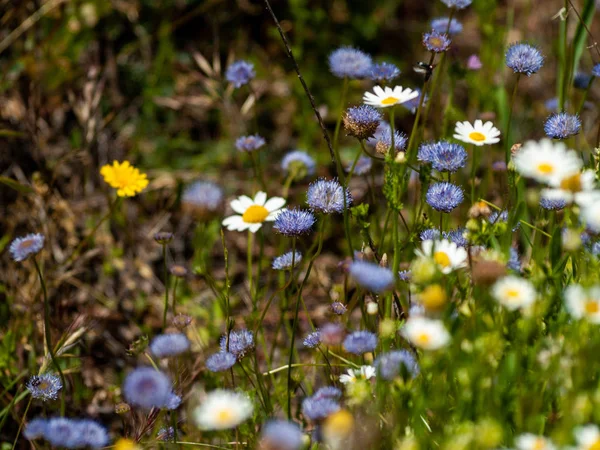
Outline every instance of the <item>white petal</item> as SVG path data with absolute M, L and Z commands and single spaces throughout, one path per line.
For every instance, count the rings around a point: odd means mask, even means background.
M 244 207 L 242 203 L 239 199 L 235 199 L 231 201 L 230 205 L 234 212 L 241 214 L 244 214 L 248 207 Z
M 226 218 L 222 221 L 222 225 L 224 226 L 228 226 L 239 223 L 242 223 L 243 221 L 242 217 L 238 215 L 234 215 Z
M 267 196 L 265 192 L 261 191 L 257 192 L 254 198 L 254 203 L 257 205 L 262 206 L 264 205 L 266 200 L 267 200 Z
M 479 119 L 477 119 L 474 124 L 474 129 L 479 130 L 481 130 L 483 127 L 483 122 Z
M 250 232 L 255 233 L 261 228 L 262 224 L 263 223 L 254 223 L 256 224 L 252 224 L 248 227 Z
M 286 200 L 280 197 L 271 197 L 264 205 L 264 207 L 268 210 L 266 211 L 272 212 L 281 208 L 285 205 L 286 201 Z
M 253 200 L 249 197 L 245 195 L 241 195 L 243 196 L 238 197 L 237 201 L 238 200 L 243 208 L 244 208 L 244 211 L 253 204 Z
M 373 89 L 373 92 L 377 95 L 375 96 L 381 97 L 386 95 L 385 91 L 380 86 L 376 85 Z

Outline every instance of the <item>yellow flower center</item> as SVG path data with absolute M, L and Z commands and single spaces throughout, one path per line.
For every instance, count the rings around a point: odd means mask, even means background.
M 122 438 L 117 441 L 115 446 L 115 450 L 138 450 L 139 448 L 133 440 Z
M 446 302 L 447 298 L 446 293 L 442 287 L 438 284 L 434 284 L 424 289 L 420 295 L 421 302 L 426 309 L 431 310 L 438 310 L 443 307 Z
M 520 291 L 516 289 L 512 288 L 510 288 L 505 291 L 506 298 L 507 296 L 508 301 L 514 301 L 518 299 L 520 295 Z
M 233 416 L 232 412 L 229 410 L 224 409 L 218 412 L 216 418 L 217 423 L 224 425 L 228 424 L 232 422 Z
M 598 440 L 592 444 L 588 447 L 588 450 L 600 450 L 600 440 Z
M 381 104 L 386 105 L 391 105 L 396 104 L 399 100 L 398 98 L 392 97 L 391 96 L 381 100 Z
M 486 137 L 485 135 L 480 132 L 474 131 L 469 134 L 469 138 L 477 142 L 481 142 L 485 141 Z
M 587 314 L 593 314 L 597 313 L 600 309 L 599 305 L 597 304 L 599 303 L 594 300 L 588 300 L 585 305 L 585 310 Z M 599 449 L 600 450 L 600 446 Z
M 450 266 L 451 262 L 449 257 L 446 252 L 439 251 L 434 253 L 433 258 L 436 263 L 445 268 Z
M 563 179 L 560 184 L 561 189 L 567 190 L 573 192 L 578 192 L 582 190 L 581 176 L 580 172 L 576 174 L 571 176 Z
M 426 333 L 420 333 L 416 338 L 416 343 L 423 346 L 428 344 L 430 341 L 430 335 Z
M 532 450 L 544 450 L 546 447 L 546 443 L 544 439 L 540 438 L 537 438 L 532 447 Z
M 269 214 L 268 210 L 262 206 L 258 205 L 250 205 L 244 213 L 242 217 L 243 221 L 247 223 L 262 223 L 266 219 Z
M 437 37 L 430 37 L 429 40 L 429 44 L 431 45 L 429 46 L 441 48 L 439 47 L 444 47 L 444 43 L 443 40 Z
M 552 164 L 546 163 L 542 163 L 538 165 L 537 169 L 541 174 L 548 175 L 554 172 L 554 167 Z
M 324 427 L 327 435 L 332 437 L 335 436 L 345 436 L 349 434 L 352 430 L 354 425 L 354 420 L 352 414 L 346 410 L 341 410 L 335 413 L 334 413 L 327 418 Z

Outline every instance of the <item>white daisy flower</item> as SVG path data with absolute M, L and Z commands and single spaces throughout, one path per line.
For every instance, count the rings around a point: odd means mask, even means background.
M 435 350 L 446 346 L 450 340 L 450 336 L 442 321 L 417 316 L 409 318 L 405 323 L 401 331 L 402 336 L 417 347 L 427 350 Z
M 407 102 L 419 96 L 419 92 L 409 88 L 403 89 L 402 86 L 395 86 L 393 89 L 387 86 L 383 88 L 379 86 L 375 86 L 372 91 L 375 93 L 367 92 L 366 91 L 363 97 L 363 102 L 368 105 L 381 108 L 389 107 Z
M 376 376 L 376 369 L 372 366 L 367 365 L 359 367 L 361 369 L 348 369 L 346 374 L 340 375 L 339 379 L 341 383 L 346 384 L 350 384 L 354 383 L 359 379 L 363 379 L 368 380 Z
M 500 141 L 499 137 L 501 132 L 496 128 L 494 126 L 492 122 L 488 121 L 484 124 L 481 120 L 477 119 L 473 125 L 469 121 L 459 122 L 456 123 L 454 138 L 463 142 L 480 146 L 487 144 L 494 144 Z
M 247 229 L 253 233 L 260 229 L 263 223 L 267 221 L 274 221 L 282 208 L 286 203 L 285 199 L 278 197 L 273 197 L 267 200 L 267 194 L 261 191 L 255 195 L 254 200 L 247 196 L 243 195 L 231 201 L 230 205 L 234 212 L 239 213 L 231 216 L 224 219 L 222 223 L 229 230 L 243 231 Z
M 492 296 L 501 304 L 510 310 L 515 310 L 527 307 L 531 305 L 535 302 L 537 293 L 533 285 L 529 281 L 519 277 L 511 275 L 499 279 L 492 287 Z
M 234 428 L 252 416 L 253 410 L 253 405 L 250 399 L 244 394 L 232 391 L 218 389 L 208 393 L 202 403 L 193 410 L 192 414 L 196 424 L 201 430 L 222 430 Z
M 466 250 L 455 243 L 445 239 L 437 241 L 431 240 L 424 240 L 420 250 L 416 250 L 416 254 L 421 257 L 432 258 L 434 262 L 438 265 L 443 274 L 447 274 L 453 271 L 467 266 L 468 255 Z
M 591 424 L 589 425 L 582 426 L 575 428 L 574 433 L 577 444 L 576 449 L 581 450 L 595 450 L 600 448 L 600 429 L 595 425 Z
M 521 174 L 526 177 L 532 178 L 539 182 L 546 183 L 555 186 L 560 186 L 561 181 L 580 172 L 583 165 L 582 161 L 574 150 L 568 150 L 565 144 L 547 139 L 543 139 L 538 142 L 532 141 L 526 142 L 517 152 L 513 159 L 516 170 Z
M 542 197 L 548 200 L 563 201 L 569 204 L 574 202 L 578 204 L 586 204 L 595 198 L 600 198 L 600 192 L 594 191 L 595 183 L 595 171 L 591 170 L 585 170 L 568 176 L 560 180 L 557 179 L 551 180 L 552 188 L 544 189 L 540 192 Z
M 580 213 L 580 221 L 590 230 L 596 233 L 600 233 L 600 198 L 595 194 L 596 190 L 592 192 L 584 203 L 581 198 L 579 199 L 581 208 Z
M 515 438 L 515 445 L 517 450 L 555 450 L 556 448 L 552 441 L 546 437 L 537 435 L 530 433 L 525 433 L 520 435 Z
M 565 289 L 565 304 L 566 308 L 571 315 L 578 319 L 586 319 L 590 322 L 596 324 L 600 324 L 600 285 L 596 285 L 586 289 L 580 285 L 576 284 L 572 284 Z

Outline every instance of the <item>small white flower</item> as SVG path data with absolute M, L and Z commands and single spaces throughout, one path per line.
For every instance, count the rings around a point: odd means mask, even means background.
M 437 241 L 429 240 L 423 241 L 421 249 L 416 251 L 416 254 L 423 257 L 430 258 L 438 265 L 443 274 L 447 274 L 457 269 L 462 268 L 467 266 L 468 255 L 465 249 L 446 239 Z
M 534 303 L 536 299 L 536 291 L 533 285 L 528 281 L 517 276 L 509 275 L 498 280 L 492 287 L 492 296 L 501 304 L 510 310 L 515 310 L 528 307 Z
M 402 336 L 416 346 L 426 350 L 435 350 L 446 346 L 450 340 L 450 336 L 442 321 L 417 316 L 408 319 L 404 325 L 401 331 Z
M 361 366 L 360 369 L 348 369 L 346 374 L 342 374 L 339 378 L 340 382 L 344 384 L 355 383 L 359 379 L 363 379 L 368 380 L 376 376 L 376 369 L 372 366 L 366 366 Z
M 381 108 L 389 107 L 409 101 L 419 96 L 419 92 L 408 88 L 404 89 L 400 86 L 395 86 L 393 89 L 389 87 L 383 88 L 379 86 L 375 86 L 372 91 L 375 93 L 367 92 L 366 91 L 363 97 L 363 102 L 368 105 Z
M 548 438 L 530 433 L 525 433 L 516 437 L 515 441 L 516 449 L 519 450 L 555 450 L 556 448 L 552 441 Z
M 244 195 L 232 200 L 230 204 L 232 209 L 238 214 L 230 216 L 224 219 L 222 223 L 229 230 L 243 231 L 247 229 L 254 234 L 259 229 L 265 221 L 274 221 L 282 208 L 285 204 L 285 199 L 278 197 L 273 197 L 267 200 L 267 194 L 261 191 L 255 195 L 254 199 Z
M 473 126 L 469 121 L 459 122 L 456 123 L 454 138 L 463 142 L 473 144 L 478 146 L 482 146 L 486 144 L 494 144 L 499 142 L 500 131 L 496 128 L 494 126 L 492 122 L 488 121 L 484 124 L 481 120 L 476 120 Z
M 561 181 L 576 174 L 581 170 L 583 163 L 577 154 L 574 150 L 568 150 L 564 143 L 558 142 L 554 142 L 549 139 L 543 139 L 538 142 L 532 141 L 527 141 L 517 152 L 513 159 L 516 170 L 521 174 L 526 177 L 532 178 L 539 182 L 546 183 L 555 186 L 560 186 Z
M 586 319 L 590 322 L 596 324 L 600 324 L 600 286 L 596 285 L 586 289 L 580 285 L 576 284 L 572 284 L 565 289 L 565 304 L 566 308 L 571 315 L 578 319 Z
M 588 202 L 584 202 L 581 204 L 580 217 L 580 221 L 585 224 L 587 228 L 596 233 L 600 233 L 600 198 L 592 199 Z
M 193 415 L 196 425 L 203 430 L 221 430 L 234 428 L 249 418 L 250 418 L 253 412 L 253 405 L 250 399 L 246 395 L 232 391 L 218 389 L 207 393 L 206 397 L 202 403 L 193 410 Z
M 577 442 L 577 450 L 595 450 L 600 448 L 600 429 L 595 425 L 591 424 L 575 428 L 574 432 L 575 438 Z

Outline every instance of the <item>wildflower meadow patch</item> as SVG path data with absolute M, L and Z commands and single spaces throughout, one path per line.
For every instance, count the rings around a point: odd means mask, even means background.
M 35 448 L 334 450 L 600 449 L 600 82 L 600 3 L 594 0 L 538 1 L 457 0 L 356 2 L 256 2 L 154 1 L 52 1 L 5 4 L 0 28 L 0 197 L 2 201 L 0 303 L 0 449 Z

